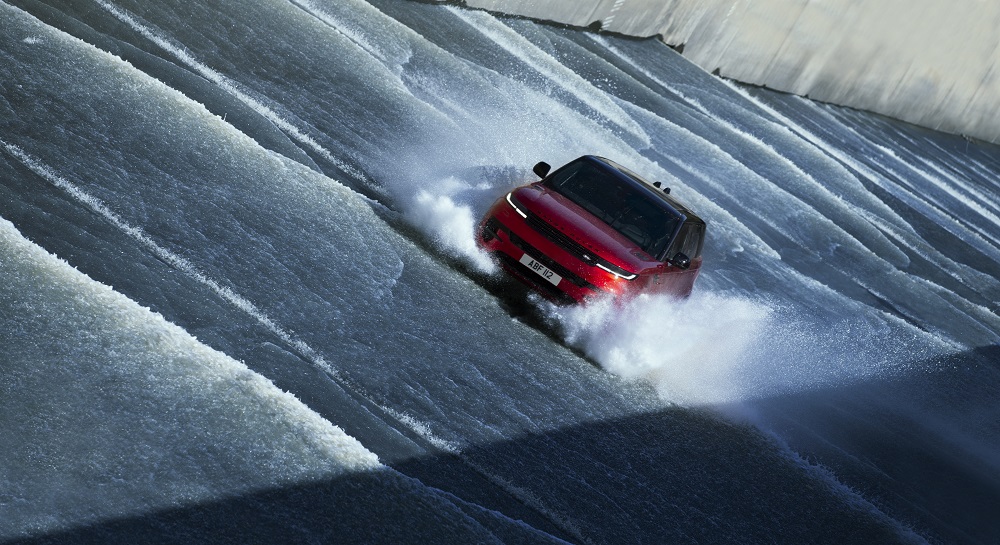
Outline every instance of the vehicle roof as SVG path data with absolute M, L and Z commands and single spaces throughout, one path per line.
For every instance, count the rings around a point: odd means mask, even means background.
M 629 184 L 640 184 L 660 198 L 681 215 L 685 216 L 685 222 L 694 223 L 706 223 L 688 207 L 664 191 L 660 188 L 656 188 L 650 181 L 609 159 L 602 157 L 591 155 L 585 155 L 576 160 L 587 160 L 600 166 L 613 175 Z

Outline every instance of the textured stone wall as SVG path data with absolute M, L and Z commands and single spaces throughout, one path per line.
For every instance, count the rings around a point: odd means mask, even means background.
M 932 128 L 1000 143 L 1000 2 L 991 0 L 641 0 L 466 0 L 466 6 L 583 26 L 599 21 L 604 29 L 634 36 L 661 36 L 669 45 L 684 45 L 683 55 L 708 71 L 718 70 L 722 76 L 826 101 L 876 112 Z

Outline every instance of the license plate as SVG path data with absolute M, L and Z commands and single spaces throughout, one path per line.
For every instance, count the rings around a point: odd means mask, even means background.
M 562 277 L 558 275 L 527 254 L 524 254 L 519 261 L 533 271 L 555 286 L 557 286 L 562 279 Z

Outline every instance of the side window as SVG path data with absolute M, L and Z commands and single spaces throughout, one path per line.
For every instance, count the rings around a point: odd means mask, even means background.
M 702 252 L 704 240 L 705 227 L 705 223 L 685 222 L 682 226 L 680 231 L 669 252 L 667 257 L 671 257 L 678 252 L 682 252 L 692 259 L 699 257 Z

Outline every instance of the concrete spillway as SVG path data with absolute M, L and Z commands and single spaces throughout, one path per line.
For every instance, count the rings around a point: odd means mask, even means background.
M 704 69 L 743 82 L 760 85 L 824 101 L 876 112 L 926 127 L 995 142 L 1000 139 L 1000 3 L 971 0 L 944 3 L 931 0 L 883 0 L 877 3 L 848 0 L 768 0 L 751 2 L 740 0 L 551 0 L 543 3 L 531 0 L 465 0 L 468 6 L 580 26 L 600 23 L 602 29 L 634 36 L 661 36 L 666 43 L 683 48 L 683 55 Z

